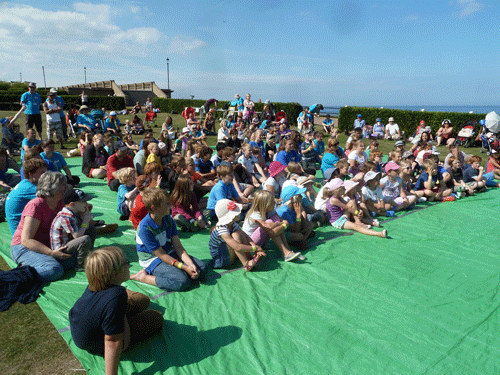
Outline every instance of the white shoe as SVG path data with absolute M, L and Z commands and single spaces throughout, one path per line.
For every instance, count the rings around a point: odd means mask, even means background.
M 425 197 L 420 197 L 418 201 L 419 203 L 424 202 L 428 201 L 427 200 L 427 198 Z

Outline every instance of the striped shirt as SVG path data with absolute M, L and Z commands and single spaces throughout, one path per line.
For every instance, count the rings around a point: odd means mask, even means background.
M 229 225 L 217 226 L 214 229 L 211 234 L 209 242 L 209 248 L 212 254 L 212 251 L 217 251 L 220 247 L 224 245 L 225 243 L 224 239 L 220 236 L 226 233 L 231 234 L 239 230 L 240 228 L 238 224 L 237 223 L 233 223 L 232 228 L 232 232 L 229 231 Z
M 70 241 L 74 239 L 73 233 L 78 232 L 80 220 L 68 207 L 64 207 L 56 216 L 53 221 L 51 226 L 50 233 L 51 249 L 55 250 L 65 245 Z

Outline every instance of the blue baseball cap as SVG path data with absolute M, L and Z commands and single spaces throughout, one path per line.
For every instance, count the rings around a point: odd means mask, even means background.
M 0 123 L 2 126 L 6 123 L 10 121 L 6 118 L 2 118 L 1 120 L 0 118 Z
M 324 179 L 328 181 L 332 178 L 332 176 L 337 169 L 338 171 L 338 168 L 329 168 L 327 169 L 326 169 L 323 175 L 324 175 Z
M 362 117 L 362 115 L 360 114 L 358 114 L 357 117 Z
M 305 193 L 307 189 L 305 188 L 300 188 L 296 186 L 290 185 L 283 189 L 281 193 L 281 197 L 283 201 L 284 202 L 288 202 L 293 196 L 298 195 Z

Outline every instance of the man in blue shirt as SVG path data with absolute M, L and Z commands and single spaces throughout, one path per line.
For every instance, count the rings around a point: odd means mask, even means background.
M 235 95 L 236 101 L 235 99 L 235 104 L 237 107 L 238 112 L 240 112 L 244 110 L 244 102 L 243 98 L 241 98 L 239 94 L 237 94 Z
M 40 139 L 42 139 L 42 120 L 40 110 L 40 104 L 43 102 L 39 94 L 35 92 L 36 90 L 36 84 L 33 82 L 31 82 L 28 87 L 28 92 L 22 94 L 20 104 L 25 107 L 26 123 L 26 130 L 33 128 L 34 125 Z
M 95 119 L 92 115 L 88 114 L 89 109 L 86 105 L 82 105 L 80 108 L 80 114 L 77 118 L 76 123 L 79 128 L 86 129 L 92 133 L 95 134 L 97 130 L 97 122 Z
M 361 114 L 358 114 L 357 117 L 354 122 L 354 129 L 359 128 L 363 129 L 366 124 L 365 120 L 363 119 Z
M 288 165 L 289 162 L 293 162 L 300 163 L 301 158 L 299 153 L 294 149 L 295 145 L 294 140 L 290 139 L 286 141 L 285 145 L 285 149 L 279 152 L 276 158 L 276 161 L 278 161 L 284 165 Z

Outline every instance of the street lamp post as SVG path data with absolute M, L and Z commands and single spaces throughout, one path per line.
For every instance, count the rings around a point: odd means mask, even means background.
M 44 87 L 47 87 L 46 82 L 45 73 L 44 66 L 42 66 L 42 69 L 44 81 Z
M 84 67 L 84 82 L 86 85 L 86 67 Z
M 166 59 L 167 63 L 167 89 L 170 90 L 169 81 L 169 58 Z

